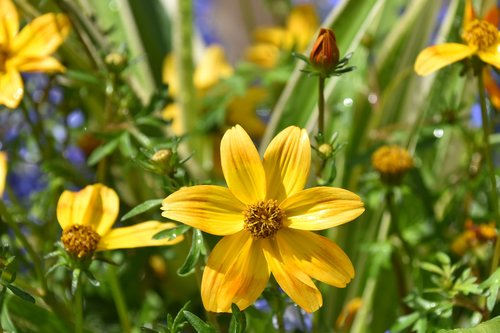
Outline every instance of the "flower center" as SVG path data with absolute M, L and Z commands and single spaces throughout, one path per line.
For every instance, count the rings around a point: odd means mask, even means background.
M 462 38 L 467 44 L 477 46 L 479 50 L 483 51 L 493 46 L 497 43 L 499 38 L 498 29 L 492 24 L 486 21 L 476 19 L 469 23 L 465 28 L 462 34 Z
M 97 248 L 99 242 L 101 237 L 98 233 L 94 231 L 92 227 L 88 225 L 73 225 L 64 230 L 62 235 L 61 240 L 67 252 L 76 257 L 79 258 L 87 257 L 93 254 Z
M 244 213 L 244 229 L 249 231 L 254 239 L 272 237 L 277 231 L 281 229 L 285 215 L 279 206 L 277 200 L 272 200 L 260 201 L 256 203 L 248 206 Z

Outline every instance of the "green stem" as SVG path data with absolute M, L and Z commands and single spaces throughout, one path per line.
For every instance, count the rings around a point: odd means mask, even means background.
M 127 307 L 118 278 L 115 267 L 110 265 L 108 269 L 107 280 L 110 287 L 113 298 L 117 311 L 120 320 L 122 332 L 127 333 L 131 332 L 131 324 L 129 319 Z
M 324 134 L 324 130 L 325 100 L 324 96 L 325 84 L 325 77 L 321 76 L 318 76 L 318 136 L 323 136 Z
M 26 120 L 36 138 L 37 147 L 44 160 L 49 159 L 50 153 L 48 139 L 44 130 L 41 124 L 42 120 L 41 116 L 37 111 L 38 122 L 36 123 L 31 120 L 29 113 L 29 106 L 23 97 L 21 109 Z
M 490 125 L 487 111 L 485 91 L 483 79 L 482 69 L 477 70 L 477 79 L 482 119 L 484 149 L 491 189 L 490 194 L 490 199 L 497 228 L 500 228 L 500 221 L 498 205 L 497 182 L 496 184 L 495 168 L 493 163 L 491 146 L 489 140 L 491 132 L 491 125 Z M 491 267 L 491 274 L 495 271 L 498 266 L 500 257 L 500 241 L 497 239 Z
M 83 295 L 83 289 L 82 280 L 81 278 L 82 274 L 81 271 L 78 277 L 77 286 L 74 297 L 74 303 L 75 329 L 75 333 L 83 333 L 83 300 L 84 302 Z
M 273 296 L 274 296 L 270 303 L 271 306 L 274 311 L 272 312 L 276 314 L 276 316 L 278 324 L 278 331 L 281 333 L 286 333 L 285 327 L 284 324 L 284 312 L 286 305 L 282 296 L 280 293 L 280 289 L 278 284 L 273 278 L 272 281 L 272 285 L 275 290 L 274 289 Z

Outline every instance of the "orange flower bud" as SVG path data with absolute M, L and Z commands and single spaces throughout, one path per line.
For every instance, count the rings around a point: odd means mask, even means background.
M 321 28 L 318 36 L 310 54 L 310 61 L 313 66 L 320 70 L 324 72 L 329 72 L 333 70 L 339 61 L 339 52 L 334 32 L 330 29 Z

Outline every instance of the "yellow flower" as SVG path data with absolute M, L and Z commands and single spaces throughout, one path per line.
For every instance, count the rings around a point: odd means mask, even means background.
M 73 256 L 81 259 L 90 257 L 96 251 L 152 246 L 171 245 L 179 242 L 184 238 L 178 237 L 173 240 L 162 239 L 156 240 L 151 238 L 158 232 L 175 227 L 174 223 L 162 223 L 158 221 L 148 221 L 132 226 L 111 229 L 119 213 L 119 199 L 114 190 L 101 184 L 87 186 L 79 192 L 64 191 L 59 199 L 57 207 L 57 219 L 63 230 L 61 240 L 67 252 Z
M 322 297 L 312 279 L 318 280 L 337 287 L 344 287 L 354 276 L 354 269 L 349 258 L 337 245 L 326 238 L 309 231 L 330 228 L 353 220 L 364 212 L 363 203 L 356 194 L 340 188 L 322 187 L 303 189 L 307 181 L 311 162 L 310 142 L 306 131 L 294 126 L 288 127 L 277 135 L 268 146 L 262 161 L 252 141 L 243 128 L 238 125 L 227 131 L 221 142 L 221 159 L 223 172 L 228 188 L 214 185 L 201 185 L 183 188 L 164 199 L 162 207 L 164 217 L 178 221 L 215 235 L 224 236 L 211 252 L 202 278 L 201 293 L 204 306 L 208 311 L 221 312 L 230 312 L 231 303 L 235 303 L 240 309 L 245 309 L 253 303 L 263 291 L 272 273 L 280 287 L 300 306 L 310 313 L 322 306 Z
M 221 80 L 232 75 L 234 70 L 228 62 L 221 46 L 213 45 L 206 48 L 203 57 L 197 66 L 194 73 L 194 85 L 200 98 L 205 94 L 207 90 L 214 86 Z M 163 81 L 169 85 L 169 94 L 175 98 L 179 93 L 179 85 L 178 72 L 175 67 L 173 55 L 168 55 L 165 59 L 163 65 Z M 175 134 L 181 136 L 184 132 L 181 114 L 182 110 L 176 102 L 168 105 L 163 111 L 162 115 L 164 119 L 172 120 L 172 129 Z
M 303 51 L 307 46 L 319 25 L 319 20 L 313 4 L 302 4 L 293 8 L 287 20 L 286 27 L 272 27 L 256 29 L 253 36 L 256 43 L 248 48 L 246 52 L 246 59 L 265 68 L 272 68 L 277 62 L 281 50 L 290 51 Z
M 477 19 L 473 9 L 471 0 L 467 0 L 464 18 L 464 22 L 461 36 L 464 43 L 448 43 L 432 46 L 425 49 L 418 54 L 414 67 L 415 71 L 420 75 L 425 76 L 450 64 L 457 62 L 470 56 L 478 56 L 483 62 L 500 69 L 500 33 L 497 26 L 493 21 L 491 16 L 487 16 L 482 20 Z
M 65 15 L 51 13 L 43 15 L 35 19 L 19 32 L 19 20 L 17 11 L 13 4 L 10 0 L 0 0 L 0 104 L 4 104 L 9 108 L 17 108 L 24 93 L 24 89 L 20 72 L 48 72 L 63 71 L 64 67 L 56 59 L 51 56 L 56 50 L 66 37 L 70 29 L 69 19 Z
M 380 174 L 383 181 L 391 185 L 396 185 L 400 184 L 403 176 L 414 166 L 413 159 L 408 151 L 401 147 L 394 145 L 390 146 L 382 146 L 375 151 L 372 156 L 372 165 Z
M 2 199 L 5 187 L 6 178 L 7 172 L 7 154 L 4 152 L 0 152 L 0 200 Z

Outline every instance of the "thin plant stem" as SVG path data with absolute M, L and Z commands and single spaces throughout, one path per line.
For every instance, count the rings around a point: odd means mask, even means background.
M 82 273 L 80 273 L 78 277 L 77 286 L 74 297 L 74 303 L 75 329 L 75 333 L 83 333 L 83 302 L 84 300 L 83 295 L 83 291 L 82 278 L 81 280 Z
M 325 85 L 325 77 L 321 76 L 318 76 L 318 135 L 320 136 L 324 135 L 324 127 L 325 107 L 325 99 L 324 95 Z
M 108 269 L 107 280 L 111 290 L 112 295 L 116 308 L 121 325 L 122 332 L 127 333 L 131 332 L 131 324 L 129 319 L 127 307 L 118 278 L 115 266 L 109 266 Z
M 497 229 L 500 225 L 500 221 L 498 205 L 497 182 L 496 184 L 495 168 L 493 163 L 491 146 L 489 140 L 491 132 L 491 125 L 490 125 L 487 111 L 485 91 L 483 80 L 482 68 L 477 71 L 477 80 L 479 95 L 481 109 L 482 121 L 483 135 L 484 153 L 486 161 L 491 188 L 490 195 L 490 199 Z M 498 238 L 497 239 L 491 267 L 491 274 L 495 271 L 498 266 L 500 257 L 500 242 Z
M 23 97 L 21 109 L 24 116 L 27 122 L 36 138 L 37 147 L 40 153 L 45 160 L 50 156 L 49 150 L 49 146 L 48 142 L 42 143 L 48 140 L 42 126 L 40 124 L 41 120 L 41 116 L 37 111 L 38 123 L 33 122 L 30 117 L 29 112 L 29 107 L 24 98 Z

